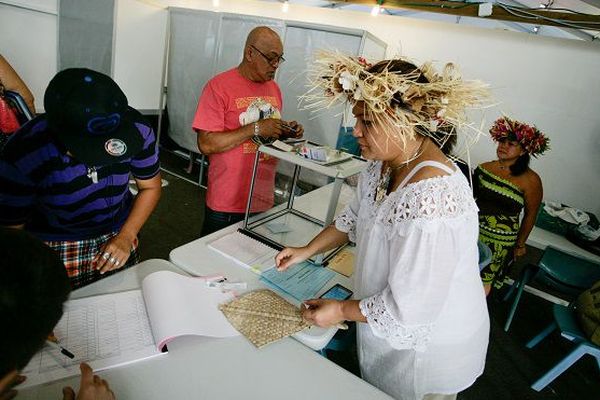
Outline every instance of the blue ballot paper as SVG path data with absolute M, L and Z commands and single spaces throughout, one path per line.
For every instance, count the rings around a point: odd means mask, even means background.
M 262 272 L 260 280 L 275 290 L 281 291 L 299 301 L 315 298 L 317 294 L 326 283 L 333 277 L 335 273 L 327 268 L 322 267 L 309 262 L 303 262 L 290 267 L 284 271 L 279 271 L 275 268 L 271 268 Z

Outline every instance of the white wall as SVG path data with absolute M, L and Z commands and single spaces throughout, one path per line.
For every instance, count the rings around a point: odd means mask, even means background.
M 544 185 L 545 199 L 559 201 L 600 214 L 600 73 L 600 45 L 596 43 L 545 37 L 520 33 L 382 15 L 372 18 L 369 14 L 335 9 L 319 9 L 290 4 L 288 13 L 282 13 L 280 4 L 251 1 L 221 0 L 218 10 L 222 11 L 349 27 L 368 30 L 389 44 L 388 56 L 403 55 L 418 61 L 432 60 L 457 62 L 466 78 L 484 80 L 492 86 L 494 98 L 500 104 L 485 112 L 485 129 L 503 112 L 525 122 L 534 123 L 551 138 L 551 151 L 538 159 L 533 159 L 531 166 L 541 175 Z M 486 134 L 471 150 L 471 159 L 473 164 L 495 158 L 495 147 Z M 162 0 L 164 4 L 214 10 L 211 0 L 182 1 Z
M 544 183 L 545 199 L 561 201 L 600 214 L 600 111 L 600 47 L 598 43 L 543 37 L 533 35 L 382 15 L 372 18 L 369 14 L 335 9 L 320 9 L 290 4 L 289 13 L 282 13 L 280 4 L 246 0 L 222 0 L 218 11 L 255 15 L 362 29 L 367 30 L 384 40 L 390 45 L 388 56 L 405 55 L 417 61 L 429 60 L 452 61 L 460 65 L 466 78 L 478 78 L 492 84 L 495 99 L 501 104 L 485 112 L 485 128 L 504 111 L 514 118 L 535 124 L 551 138 L 552 150 L 546 155 L 532 162 L 532 166 L 541 176 Z M 166 14 L 154 5 L 179 6 L 212 10 L 212 0 L 162 0 L 158 1 L 118 0 L 115 52 L 115 78 L 124 88 L 134 107 L 156 109 L 161 75 Z M 39 101 L 44 86 L 42 82 L 53 74 L 48 71 L 56 65 L 56 33 L 49 16 L 24 16 L 26 12 L 9 9 L 10 17 L 5 17 L 5 6 L 0 5 L 0 48 L 14 63 L 23 77 L 32 86 Z M 472 162 L 477 163 L 495 158 L 494 145 L 485 136 L 471 151 Z M 36 24 L 26 23 L 36 29 L 24 37 L 13 34 L 6 38 L 6 22 L 14 28 L 22 24 L 26 21 L 47 21 L 38 28 Z M 26 61 L 32 57 L 39 61 L 32 63 Z M 36 54 L 42 46 L 44 55 Z
M 43 94 L 48 82 L 56 72 L 57 64 L 57 1 L 45 0 L 16 0 L 12 2 L 28 7 L 39 10 L 40 12 L 23 9 L 0 3 L 0 52 L 8 61 L 26 83 L 34 95 L 36 108 L 39 111 L 43 110 Z

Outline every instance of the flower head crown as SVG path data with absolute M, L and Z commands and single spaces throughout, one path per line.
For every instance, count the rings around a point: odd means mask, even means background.
M 535 157 L 542 154 L 546 151 L 550 149 L 549 144 L 550 140 L 539 130 L 535 127 L 509 118 L 505 116 L 496 120 L 489 131 L 493 140 L 497 142 L 504 139 L 518 142 L 526 152 Z
M 319 110 L 348 101 L 353 105 L 360 101 L 364 102 L 366 110 L 374 120 L 381 122 L 389 137 L 404 142 L 407 137 L 412 138 L 416 129 L 419 133 L 432 137 L 441 145 L 448 139 L 448 135 L 455 134 L 456 129 L 467 124 L 465 109 L 483 106 L 488 96 L 487 85 L 477 81 L 464 81 L 454 64 L 446 64 L 441 73 L 437 73 L 432 64 L 428 62 L 416 68 L 409 68 L 405 71 L 397 71 L 394 66 L 398 62 L 413 66 L 408 60 L 392 60 L 375 64 L 376 69 L 362 57 L 356 58 L 336 53 L 322 51 L 317 54 L 315 63 L 309 72 L 310 90 L 302 98 L 307 108 Z

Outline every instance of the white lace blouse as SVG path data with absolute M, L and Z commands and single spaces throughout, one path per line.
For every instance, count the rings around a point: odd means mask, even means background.
M 416 166 L 402 184 L 379 204 L 374 201 L 382 162 L 371 162 L 360 177 L 355 199 L 336 219 L 336 229 L 347 233 L 357 246 L 356 266 L 354 276 L 355 298 L 360 299 L 360 308 L 369 324 L 358 324 L 358 352 L 363 378 L 398 399 L 420 399 L 426 394 L 454 394 L 470 386 L 483 371 L 488 342 L 489 322 L 483 288 L 479 275 L 477 242 L 478 234 L 477 208 L 467 182 L 456 166 L 454 171 L 440 163 L 427 161 Z M 417 170 L 429 164 L 450 174 L 404 185 Z

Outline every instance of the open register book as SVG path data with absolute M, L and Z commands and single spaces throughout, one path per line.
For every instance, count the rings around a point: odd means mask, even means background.
M 159 271 L 147 276 L 142 283 L 142 289 L 71 300 L 65 304 L 63 316 L 54 330 L 55 336 L 59 338 L 60 344 L 75 355 L 75 359 L 69 359 L 53 348 L 45 347 L 35 355 L 23 372 L 28 378 L 21 387 L 31 386 L 79 374 L 79 363 L 86 361 L 96 372 L 164 354 L 168 342 L 180 336 L 193 335 L 216 337 L 230 337 L 239 335 L 219 310 L 218 305 L 233 300 L 233 294 L 223 293 L 217 288 L 209 288 L 204 279 L 188 277 L 169 271 Z

